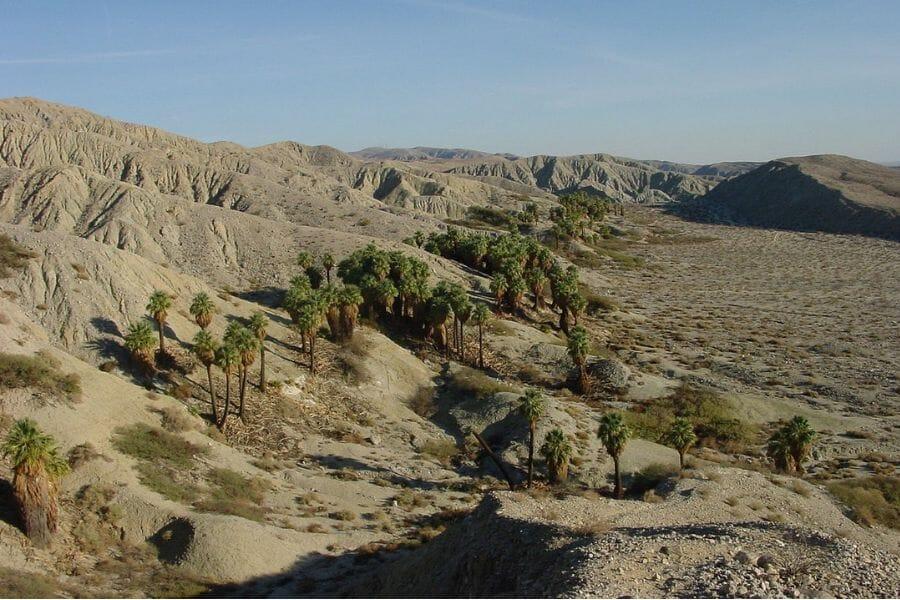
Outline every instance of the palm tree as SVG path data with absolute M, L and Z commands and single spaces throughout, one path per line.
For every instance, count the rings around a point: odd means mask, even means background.
M 344 340 L 351 338 L 353 335 L 358 317 L 360 304 L 363 302 L 363 298 L 358 287 L 351 285 L 346 285 L 340 289 L 337 295 L 337 300 L 340 316 L 340 332 L 339 339 Z
M 202 329 L 206 329 L 211 322 L 213 313 L 215 309 L 215 305 L 210 298 L 205 292 L 200 292 L 194 297 L 190 306 L 189 311 L 197 324 Z
M 679 470 L 683 472 L 684 466 L 684 457 L 686 452 L 696 443 L 697 439 L 693 426 L 686 418 L 676 418 L 668 430 L 663 437 L 663 442 L 667 445 L 677 450 L 679 454 Z
M 227 423 L 227 419 L 230 410 L 231 388 L 231 376 L 235 367 L 239 362 L 240 356 L 237 350 L 229 344 L 225 343 L 218 348 L 215 355 L 215 362 L 222 370 L 225 375 L 226 381 L 226 393 L 224 407 L 222 415 L 218 425 L 220 430 L 224 431 Z
M 543 415 L 546 409 L 545 400 L 542 394 L 538 391 L 534 389 L 530 389 L 521 397 L 519 406 L 520 414 L 528 421 L 529 427 L 528 470 L 528 475 L 527 486 L 531 487 L 533 479 L 533 472 L 534 450 L 536 430 L 538 421 Z
M 766 451 L 767 457 L 772 460 L 777 470 L 783 472 L 790 472 L 791 468 L 791 450 L 789 441 L 784 428 L 780 428 L 772 434 L 767 442 Z
M 212 374 L 212 366 L 215 362 L 218 344 L 206 329 L 202 329 L 194 336 L 192 351 L 198 359 L 205 367 L 207 372 L 209 389 L 213 419 L 213 422 L 218 423 L 218 414 L 216 397 Z
M 150 314 L 157 324 L 159 332 L 159 349 L 160 353 L 165 353 L 164 330 L 168 311 L 172 305 L 172 298 L 165 292 L 157 290 L 150 297 L 146 309 Z
M 251 317 L 249 324 L 250 331 L 257 337 L 260 354 L 260 369 L 259 390 L 264 393 L 266 392 L 265 350 L 264 342 L 267 336 L 268 318 L 261 312 L 255 312 Z
M 566 438 L 562 430 L 557 428 L 551 431 L 546 435 L 544 443 L 540 450 L 547 463 L 549 479 L 551 483 L 556 483 L 564 481 L 567 477 L 568 473 L 569 459 L 572 453 L 572 447 Z
M 257 337 L 248 329 L 236 321 L 232 321 L 227 328 L 224 337 L 225 344 L 229 345 L 238 353 L 239 361 L 239 417 L 244 420 L 244 407 L 248 367 L 254 362 L 257 348 Z
M 313 298 L 302 307 L 298 315 L 297 326 L 303 336 L 308 339 L 309 369 L 309 373 L 315 373 L 315 344 L 318 330 L 321 324 L 322 312 L 317 299 Z
M 624 494 L 620 468 L 620 458 L 626 444 L 631 435 L 630 430 L 619 413 L 610 412 L 602 416 L 598 430 L 598 435 L 607 451 L 614 461 L 615 477 L 615 488 L 614 493 L 617 498 L 622 498 Z
M 486 304 L 480 303 L 473 308 L 472 319 L 477 326 L 478 330 L 478 346 L 479 350 L 478 363 L 480 368 L 484 368 L 483 341 L 483 330 L 490 318 L 490 311 Z
M 810 452 L 816 435 L 815 431 L 811 428 L 806 418 L 799 416 L 795 416 L 787 424 L 784 428 L 785 436 L 789 446 L 792 460 L 797 471 L 801 475 L 805 474 L 805 470 L 802 463 L 808 456 Z
M 325 253 L 321 258 L 321 262 L 323 267 L 325 271 L 327 284 L 331 284 L 330 274 L 336 263 L 333 255 L 329 253 Z
M 26 418 L 18 421 L 11 427 L 0 450 L 4 457 L 11 457 L 14 473 L 13 484 L 14 492 L 22 514 L 26 533 L 36 547 L 48 547 L 51 542 L 51 535 L 57 530 L 58 514 L 57 481 L 68 472 L 68 465 L 60 455 L 56 443 L 52 437 L 41 432 L 34 421 Z
M 130 352 L 133 358 L 143 365 L 146 369 L 152 369 L 153 363 L 153 351 L 156 341 L 151 325 L 147 320 L 143 319 L 142 320 L 131 324 L 125 338 L 125 346 Z
M 587 374 L 586 361 L 589 347 L 587 331 L 582 326 L 577 326 L 571 329 L 568 340 L 568 351 L 572 359 L 579 371 L 578 390 L 582 393 L 587 393 L 590 388 L 590 382 Z
M 296 262 L 301 268 L 305 270 L 313 264 L 313 258 L 310 252 L 302 251 L 297 254 Z

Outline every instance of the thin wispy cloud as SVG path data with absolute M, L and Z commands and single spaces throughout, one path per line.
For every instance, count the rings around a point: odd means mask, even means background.
M 460 14 L 478 17 L 512 24 L 539 23 L 537 19 L 512 12 L 468 4 L 460 2 L 455 2 L 440 0 L 399 0 L 404 4 L 424 8 L 433 9 Z
M 51 57 L 30 57 L 0 58 L 0 65 L 24 65 L 83 64 L 107 62 L 149 57 L 169 55 L 177 53 L 174 49 L 150 49 L 146 50 L 123 51 L 81 54 Z

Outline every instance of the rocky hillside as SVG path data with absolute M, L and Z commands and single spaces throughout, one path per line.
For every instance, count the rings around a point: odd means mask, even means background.
M 641 202 L 666 202 L 705 193 L 715 185 L 716 179 L 707 179 L 670 169 L 663 170 L 652 164 L 603 154 L 561 157 L 542 155 L 510 160 L 497 158 L 480 162 L 471 162 L 451 167 L 449 172 L 484 178 L 503 178 L 556 193 L 564 193 L 580 189 L 595 190 L 619 200 Z
M 721 184 L 704 197 L 684 205 L 683 213 L 700 217 L 769 228 L 869 235 L 891 239 L 900 239 L 900 172 L 874 163 L 836 155 L 815 156 L 787 158 L 772 161 L 750 172 Z
M 499 154 L 495 155 L 485 152 L 475 150 L 458 148 L 442 148 L 417 146 L 412 148 L 396 148 L 370 147 L 350 153 L 351 155 L 364 160 L 391 160 L 409 162 L 423 161 L 466 160 L 473 160 L 491 156 L 501 156 L 508 159 L 515 159 L 519 157 L 511 154 Z

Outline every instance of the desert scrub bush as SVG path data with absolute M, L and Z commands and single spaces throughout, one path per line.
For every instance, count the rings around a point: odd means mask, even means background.
M 353 521 L 357 519 L 358 515 L 354 512 L 350 510 L 340 510 L 329 513 L 329 518 L 334 520 L 345 521 Z
M 53 579 L 40 573 L 20 571 L 6 567 L 0 566 L 0 596 L 11 598 L 44 598 L 59 597 L 61 589 L 59 584 Z
M 94 484 L 83 487 L 76 496 L 76 505 L 83 510 L 78 522 L 72 530 L 73 535 L 79 545 L 87 552 L 97 555 L 101 555 L 117 545 L 120 540 L 119 532 L 115 526 L 122 516 L 121 508 L 111 502 L 117 493 L 114 486 L 106 484 Z
M 194 504 L 197 509 L 206 512 L 213 512 L 234 515 L 257 521 L 261 521 L 268 511 L 262 506 L 265 494 L 271 487 L 268 482 L 260 478 L 245 476 L 237 472 L 223 468 L 214 468 L 207 473 L 206 478 L 209 487 L 207 497 Z
M 0 388 L 12 389 L 23 388 L 30 388 L 56 395 L 60 395 L 69 400 L 76 399 L 81 390 L 80 377 L 75 374 L 65 374 L 59 371 L 60 362 L 46 352 L 41 352 L 34 356 L 4 353 L 0 354 Z
M 106 458 L 95 449 L 93 445 L 88 442 L 72 447 L 67 454 L 67 461 L 71 469 L 74 470 L 91 461 L 100 458 Z
M 471 221 L 487 224 L 495 227 L 506 228 L 515 223 L 514 220 L 508 212 L 487 206 L 482 206 L 477 205 L 468 207 L 466 215 L 467 219 Z
M 879 524 L 895 529 L 900 529 L 900 477 L 892 476 L 876 475 L 831 483 L 827 487 L 832 494 L 849 507 L 853 519 L 861 524 L 869 526 Z
M 141 460 L 153 462 L 164 462 L 172 466 L 187 469 L 193 466 L 195 456 L 207 453 L 205 448 L 195 445 L 175 434 L 141 423 L 137 423 L 132 425 L 118 428 L 114 431 L 113 446 L 120 452 Z
M 429 502 L 428 501 L 424 494 L 417 493 L 405 488 L 395 496 L 394 495 L 393 501 L 399 506 L 408 510 L 413 508 L 427 506 Z
M 754 438 L 756 431 L 754 427 L 735 416 L 735 409 L 731 401 L 712 391 L 695 387 L 684 382 L 670 396 L 637 404 L 629 411 L 625 413 L 626 421 L 639 437 L 658 443 L 671 424 L 672 420 L 677 417 L 686 418 L 693 426 L 698 439 L 698 446 L 717 448 L 729 451 L 740 449 Z
M 653 490 L 662 483 L 667 480 L 678 475 L 677 468 L 671 465 L 667 465 L 659 463 L 651 463 L 633 475 L 628 490 L 631 495 L 642 497 L 648 492 Z
M 421 385 L 409 400 L 409 406 L 419 416 L 425 418 L 429 418 L 438 410 L 435 401 L 435 391 L 433 386 L 427 385 Z
M 430 439 L 422 446 L 421 453 L 434 457 L 443 464 L 448 464 L 459 454 L 459 450 L 457 446 L 453 441 L 445 439 L 434 440 Z
M 193 422 L 190 416 L 183 407 L 167 406 L 159 411 L 161 418 L 161 425 L 166 430 L 174 433 L 181 432 L 193 429 Z
M 447 382 L 448 389 L 458 394 L 466 396 L 474 396 L 478 398 L 484 398 L 502 392 L 517 392 L 516 388 L 501 381 L 493 379 L 482 372 L 468 367 L 462 367 L 452 374 Z
M 35 253 L 16 242 L 6 234 L 0 234 L 0 278 L 10 277 L 12 269 L 20 269 L 25 266 L 27 260 L 36 257 Z
M 148 462 L 140 462 L 135 467 L 140 481 L 144 486 L 170 500 L 184 504 L 190 504 L 199 498 L 202 491 L 200 487 L 189 482 L 183 481 L 183 473 L 167 465 Z

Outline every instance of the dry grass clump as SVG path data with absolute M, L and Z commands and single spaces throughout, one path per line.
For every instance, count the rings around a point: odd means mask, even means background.
M 421 452 L 437 459 L 443 464 L 449 464 L 459 453 L 459 449 L 453 441 L 445 439 L 434 440 L 430 438 L 422 447 Z
M 588 522 L 574 528 L 573 531 L 576 535 L 584 537 L 599 537 L 609 532 L 612 528 L 610 524 L 605 521 L 598 520 L 596 521 Z
M 409 510 L 414 508 L 427 506 L 429 503 L 424 494 L 414 492 L 408 489 L 404 489 L 397 494 L 392 500 L 399 506 Z
M 56 395 L 61 395 L 70 400 L 76 399 L 81 390 L 80 379 L 78 375 L 61 373 L 59 369 L 60 365 L 59 361 L 46 352 L 41 352 L 34 356 L 21 355 L 2 352 L 0 356 L 0 388 L 12 389 L 23 388 L 30 388 Z
M 343 521 L 353 521 L 357 519 L 358 515 L 354 512 L 350 510 L 338 510 L 340 511 L 335 511 L 329 514 L 329 518 L 336 520 Z
M 430 418 L 436 412 L 437 408 L 435 401 L 435 392 L 433 386 L 429 385 L 423 385 L 418 388 L 416 392 L 409 401 L 410 408 L 419 416 L 425 418 Z
M 208 497 L 194 504 L 197 509 L 203 511 L 234 515 L 257 521 L 262 521 L 268 511 L 262 505 L 266 493 L 270 488 L 269 482 L 255 477 L 247 477 L 232 470 L 221 468 L 216 468 L 207 473 L 206 478 L 209 485 Z
M 0 278 L 9 277 L 12 269 L 19 269 L 25 266 L 27 260 L 36 257 L 35 253 L 17 243 L 5 234 L 0 234 Z
M 875 475 L 875 476 L 858 478 L 829 484 L 828 489 L 851 509 L 851 518 L 860 523 L 869 526 L 879 524 L 895 529 L 900 529 L 900 477 L 892 476 Z
M 461 395 L 483 398 L 502 392 L 517 392 L 516 388 L 501 381 L 492 378 L 478 370 L 467 367 L 462 367 L 452 374 L 448 380 L 447 385 L 450 390 Z
M 93 445 L 88 442 L 72 447 L 67 454 L 67 461 L 71 469 L 76 469 L 90 461 L 103 457 L 94 447 Z
M 181 407 L 167 406 L 159 411 L 161 418 L 161 425 L 166 430 L 174 433 L 187 431 L 193 429 L 193 421 L 185 409 Z
M 48 598 L 60 596 L 60 585 L 53 579 L 40 573 L 20 571 L 6 567 L 0 566 L 0 589 L 3 597 L 14 598 Z

